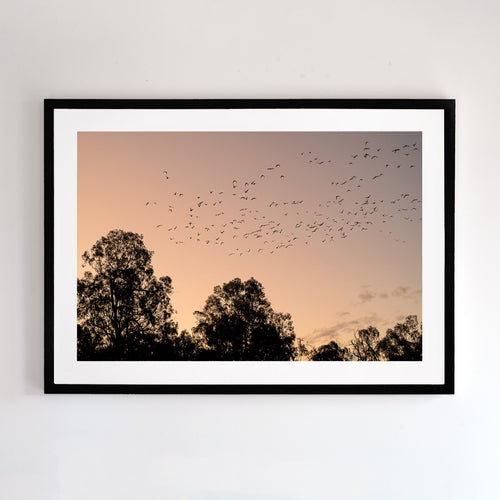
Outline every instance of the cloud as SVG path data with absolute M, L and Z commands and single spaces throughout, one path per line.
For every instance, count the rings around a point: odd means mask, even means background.
M 365 289 L 358 295 L 358 297 L 362 303 L 365 303 L 375 299 L 375 298 L 386 299 L 390 297 L 400 298 L 405 299 L 414 299 L 422 293 L 421 289 L 413 289 L 408 286 L 400 285 L 393 290 L 389 293 L 385 292 L 378 292 L 366 289 L 366 285 L 361 287 Z
M 367 290 L 358 295 L 358 298 L 364 303 L 374 299 L 376 296 L 376 294 L 372 292 Z
M 407 295 L 407 294 L 410 289 L 410 287 L 406 286 L 399 286 L 391 292 L 391 295 L 395 297 L 398 297 Z
M 387 320 L 383 318 L 376 313 L 375 312 L 371 312 L 360 319 L 361 324 L 363 325 L 362 328 L 365 328 L 369 326 L 385 325 L 388 324 Z
M 326 344 L 333 340 L 343 347 L 348 345 L 352 339 L 354 334 L 357 330 L 366 328 L 370 326 L 376 327 L 379 331 L 381 336 L 385 335 L 386 329 L 393 326 L 393 319 L 389 322 L 387 318 L 383 318 L 375 312 L 369 312 L 363 316 L 356 319 L 350 319 L 347 317 L 352 316 L 350 311 L 340 311 L 335 314 L 339 318 L 338 322 L 326 327 L 316 329 L 309 335 L 304 336 L 306 342 L 316 347 L 320 345 Z M 410 299 L 416 300 L 423 291 L 420 289 L 415 289 L 409 286 L 403 285 L 398 286 L 390 292 L 382 291 L 379 292 L 369 289 L 370 285 L 362 285 L 358 298 L 362 304 L 366 304 L 376 299 L 390 299 L 394 300 L 399 299 L 405 300 Z M 402 322 L 406 316 L 399 316 L 395 319 Z
M 399 286 L 391 292 L 392 297 L 397 297 L 405 299 L 412 299 L 421 294 L 423 290 L 419 289 L 413 289 L 412 291 L 411 287 L 407 286 Z
M 314 330 L 311 335 L 305 339 L 307 342 L 315 346 L 326 344 L 333 340 L 341 346 L 345 346 L 348 345 L 356 330 L 367 328 L 369 326 L 373 326 L 378 327 L 382 335 L 386 326 L 388 326 L 388 322 L 376 313 L 369 313 L 358 320 L 342 321 L 331 326 Z
M 314 345 L 320 345 L 325 344 L 333 340 L 340 342 L 347 332 L 350 337 L 355 330 L 360 324 L 358 320 L 352 320 L 350 321 L 344 321 L 331 326 L 314 330 L 311 335 L 307 339 L 307 341 Z

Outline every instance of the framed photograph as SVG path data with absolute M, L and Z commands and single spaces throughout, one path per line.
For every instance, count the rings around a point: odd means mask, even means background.
M 454 164 L 455 104 L 453 100 L 55 100 L 45 100 L 45 393 L 454 393 Z

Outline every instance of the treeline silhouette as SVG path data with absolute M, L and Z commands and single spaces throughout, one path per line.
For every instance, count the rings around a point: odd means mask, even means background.
M 292 361 L 296 360 L 337 361 L 422 360 L 422 327 L 415 316 L 408 316 L 403 323 L 399 323 L 381 338 L 378 330 L 370 326 L 356 332 L 348 347 L 341 347 L 334 341 L 319 347 L 307 346 L 302 339 L 296 337 L 290 314 L 276 313 L 266 298 L 262 284 L 253 278 L 246 281 L 236 278 L 220 286 L 216 286 L 201 311 L 195 311 L 197 322 L 191 332 L 180 330 L 173 319 L 174 311 L 170 297 L 173 290 L 171 277 L 155 277 L 151 261 L 153 253 L 145 247 L 142 235 L 121 230 L 112 230 L 83 255 L 83 266 L 88 269 L 77 283 L 78 304 L 77 357 L 79 361 L 143 360 L 253 361 Z

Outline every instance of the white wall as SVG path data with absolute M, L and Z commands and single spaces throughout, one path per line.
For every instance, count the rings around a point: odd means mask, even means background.
M 499 348 L 498 308 L 499 248 L 497 205 L 500 170 L 498 158 L 500 73 L 498 61 L 500 4 L 495 1 L 246 1 L 86 0 L 37 1 L 15 0 L 0 5 L 0 210 L 2 242 L 0 357 L 0 498 L 11 499 L 259 499 L 498 499 L 499 432 L 498 361 Z M 43 194 L 42 99 L 47 98 L 167 98 L 392 97 L 457 98 L 457 365 L 456 396 L 43 396 Z

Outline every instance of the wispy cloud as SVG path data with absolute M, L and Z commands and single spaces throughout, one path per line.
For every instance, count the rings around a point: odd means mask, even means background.
M 365 303 L 369 301 L 374 299 L 377 295 L 377 294 L 368 290 L 366 291 L 364 291 L 360 294 L 358 296 L 362 303 Z
M 389 321 L 375 312 L 368 312 L 363 316 L 353 319 L 350 311 L 340 311 L 336 313 L 338 321 L 329 326 L 315 329 L 311 334 L 305 337 L 306 341 L 312 345 L 317 346 L 326 344 L 333 340 L 341 346 L 345 346 L 349 344 L 353 337 L 354 333 L 358 330 L 366 328 L 370 326 L 376 327 L 379 331 L 381 336 L 385 335 L 386 330 L 394 325 L 394 317 Z M 368 304 L 368 307 L 375 309 L 381 304 L 376 304 L 376 300 L 389 300 L 398 301 L 398 305 L 402 305 L 399 301 L 404 300 L 417 299 L 422 291 L 407 285 L 400 285 L 389 291 L 382 291 L 372 290 L 370 285 L 362 285 L 357 297 L 361 304 Z M 407 315 L 399 315 L 395 319 L 399 322 L 404 320 Z M 369 304 L 374 301 L 373 307 Z
M 350 321 L 345 321 L 337 323 L 331 326 L 314 330 L 308 338 L 309 342 L 314 345 L 324 344 L 329 342 L 332 340 L 339 341 L 347 331 L 351 335 L 355 329 L 360 326 L 360 322 L 357 320 L 352 320 Z
M 405 286 L 399 286 L 391 292 L 392 296 L 401 298 L 406 299 L 412 299 L 421 294 L 423 290 L 419 289 L 412 289 L 411 287 Z
M 372 312 L 362 317 L 360 321 L 363 325 L 363 328 L 370 326 L 383 325 L 387 324 L 387 323 L 386 319 L 381 317 L 381 316 L 374 312 Z
M 307 340 L 310 344 L 317 346 L 328 343 L 333 340 L 342 346 L 348 345 L 356 330 L 366 328 L 369 326 L 374 326 L 380 329 L 382 335 L 385 331 L 384 328 L 388 327 L 389 323 L 383 318 L 376 313 L 369 313 L 358 320 L 342 321 L 327 327 L 314 330 Z
M 391 295 L 395 297 L 398 297 L 406 295 L 410 289 L 410 287 L 406 286 L 399 286 L 391 292 Z
M 387 299 L 390 297 L 406 299 L 413 299 L 417 297 L 422 292 L 421 289 L 413 289 L 408 286 L 400 285 L 393 290 L 389 293 L 384 291 L 378 292 L 366 289 L 366 285 L 361 287 L 365 289 L 358 295 L 358 299 L 363 303 L 368 302 L 377 298 L 382 299 Z

